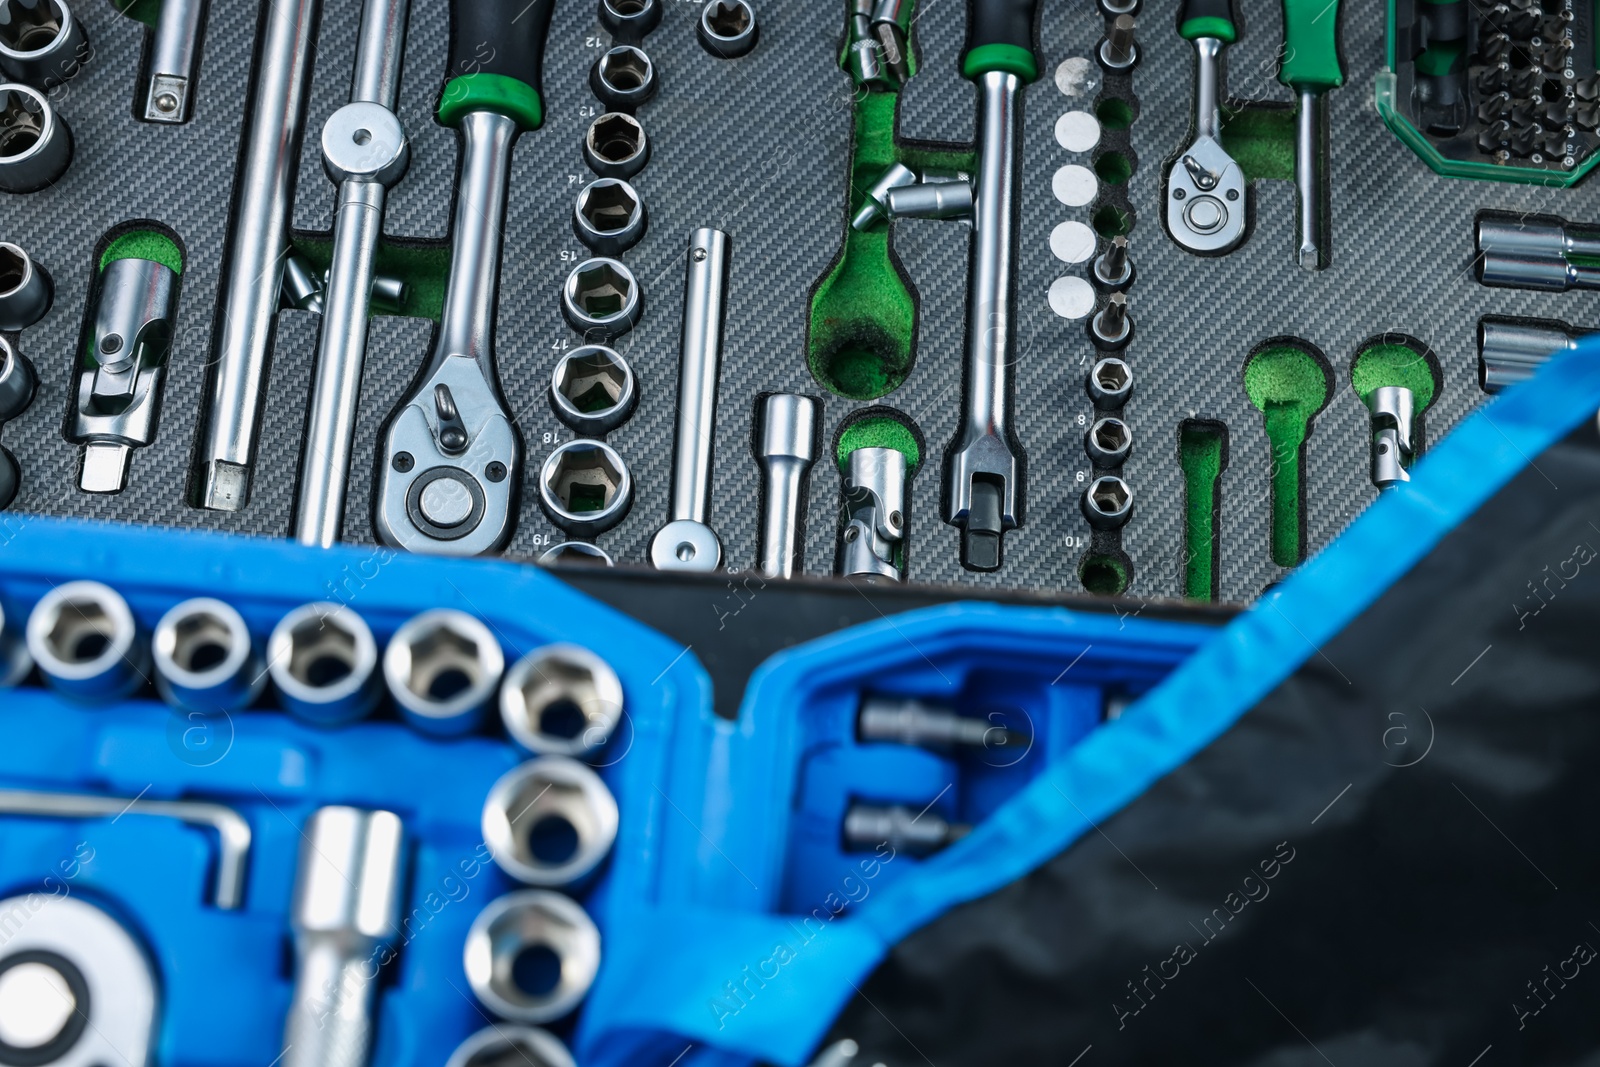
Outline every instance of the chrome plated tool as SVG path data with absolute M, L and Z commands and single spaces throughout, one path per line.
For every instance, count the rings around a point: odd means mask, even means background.
M 467 556 L 498 550 L 513 534 L 522 468 L 522 444 L 500 387 L 492 348 L 513 146 L 519 134 L 542 125 L 541 68 L 554 0 L 452 0 L 450 76 L 439 101 L 438 120 L 460 130 L 462 151 L 453 224 L 451 269 L 433 353 L 416 384 L 388 426 L 380 452 L 375 509 L 378 538 L 385 543 L 424 553 Z M 496 42 L 487 60 L 476 52 L 479 42 Z
M 207 0 L 162 0 L 158 19 L 150 45 L 143 113 L 145 121 L 170 124 L 180 124 L 188 122 L 193 112 L 193 94 L 201 33 L 207 7 Z
M 1246 220 L 1246 184 L 1242 169 L 1221 145 L 1221 102 L 1225 78 L 1224 49 L 1238 37 L 1228 0 L 1184 0 L 1179 15 L 1179 34 L 1196 45 L 1195 106 L 1192 141 L 1171 165 L 1166 182 L 1166 220 L 1169 233 L 1180 246 L 1200 255 L 1222 255 L 1237 246 L 1244 236 Z
M 401 178 L 409 161 L 409 144 L 394 110 L 399 84 L 410 0 L 364 0 L 349 102 L 328 119 L 321 134 L 324 169 L 337 186 L 331 267 L 328 276 L 294 524 L 295 538 L 302 543 L 327 547 L 341 540 L 369 323 L 369 301 L 388 188 Z
M 758 441 L 758 459 L 764 472 L 758 565 L 763 576 L 790 578 L 803 567 L 804 544 L 802 536 L 807 477 L 815 458 L 819 403 L 806 395 L 781 393 L 768 395 L 762 402 Z

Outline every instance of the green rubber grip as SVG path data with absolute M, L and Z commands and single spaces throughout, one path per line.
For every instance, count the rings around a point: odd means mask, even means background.
M 1202 38 L 1215 38 L 1229 44 L 1236 42 L 1237 32 L 1232 15 L 1231 0 L 1184 0 L 1180 7 L 1178 22 L 1179 33 L 1186 40 L 1194 40 Z
M 967 39 L 961 62 L 962 75 L 970 80 L 992 71 L 1000 71 L 1015 74 L 1025 82 L 1032 82 L 1038 77 L 1038 61 L 1033 49 L 1041 0 L 970 0 Z
M 542 124 L 542 66 L 555 0 L 452 0 L 450 7 L 451 25 L 446 84 L 438 105 L 439 121 L 452 126 L 468 111 L 487 110 L 513 117 L 525 130 Z
M 1341 86 L 1344 82 L 1344 75 L 1339 63 L 1337 38 L 1338 0 L 1284 0 L 1285 42 L 1279 77 L 1280 82 L 1298 90 L 1325 90 Z

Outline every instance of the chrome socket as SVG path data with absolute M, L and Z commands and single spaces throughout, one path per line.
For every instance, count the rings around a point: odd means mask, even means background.
M 600 932 L 581 906 L 562 894 L 536 889 L 513 892 L 491 902 L 475 919 L 467 935 L 464 964 L 469 984 L 479 1000 L 495 1014 L 518 1023 L 542 1023 L 560 1019 L 573 1011 L 591 987 L 600 962 Z M 545 958 L 559 977 L 548 991 L 534 992 L 523 988 L 516 980 L 517 963 L 533 953 Z M 523 1067 L 522 1059 L 508 1061 Z
M 1116 350 L 1126 347 L 1133 335 L 1133 323 L 1129 313 L 1129 300 L 1123 292 L 1113 292 L 1107 300 L 1105 306 L 1091 318 L 1089 325 L 1090 338 L 1099 348 Z
M 36 393 L 37 377 L 31 363 L 6 338 L 0 337 L 0 422 L 14 418 L 27 409 Z
M 662 15 L 660 0 L 599 0 L 598 17 L 602 26 L 617 40 L 637 42 L 659 25 Z
M 70 129 L 41 92 L 26 85 L 8 83 L 0 85 L 0 192 L 27 193 L 37 191 L 55 183 L 67 169 L 73 154 L 73 141 Z
M 697 36 L 703 48 L 714 56 L 726 59 L 738 58 L 750 52 L 757 44 L 759 37 L 759 27 L 754 10 L 746 0 L 708 0 L 702 8 L 697 25 Z
M 567 277 L 562 290 L 562 307 L 569 324 L 589 341 L 608 342 L 631 330 L 638 322 L 643 310 L 642 292 L 632 271 L 616 259 L 597 257 L 580 262 Z
M 156 686 L 163 699 L 179 709 L 204 713 L 229 712 L 246 708 L 256 700 L 266 684 L 267 672 L 255 650 L 246 623 L 233 607 L 215 598 L 194 598 L 179 603 L 163 615 L 155 629 L 152 642 Z
M 300 606 L 283 617 L 274 629 L 268 641 L 268 661 L 272 680 L 287 712 L 316 725 L 335 726 L 362 718 L 372 710 L 380 696 L 377 645 L 369 627 L 357 613 L 341 604 L 320 601 Z
M 1127 424 L 1120 419 L 1109 417 L 1102 417 L 1091 424 L 1084 437 L 1084 447 L 1087 454 L 1096 466 L 1104 468 L 1119 466 L 1126 461 L 1131 451 L 1131 431 Z
M 970 833 L 970 826 L 952 822 L 928 810 L 919 811 L 907 806 L 854 803 L 847 809 L 842 833 L 845 849 L 852 851 L 868 851 L 885 842 L 896 851 L 919 857 L 929 855 Z
M 656 72 L 652 61 L 643 50 L 631 45 L 619 45 L 608 50 L 597 59 L 590 72 L 590 86 L 596 97 L 611 110 L 631 110 L 652 99 L 657 89 Z
M 585 757 L 605 746 L 622 717 L 624 696 L 620 680 L 606 661 L 588 650 L 572 644 L 556 644 L 535 650 L 518 660 L 507 674 L 500 688 L 500 715 L 511 740 L 532 754 Z
M 1494 394 L 1533 376 L 1544 363 L 1558 354 L 1574 348 L 1579 340 L 1595 331 L 1575 328 L 1560 321 L 1525 318 L 1484 317 L 1479 320 L 1477 335 L 1480 385 L 1484 392 Z
M 1122 478 L 1114 476 L 1103 476 L 1092 481 L 1081 497 L 1081 509 L 1090 526 L 1096 530 L 1107 531 L 1117 529 L 1126 524 L 1131 517 L 1133 505 L 1133 490 Z
M 0 605 L 0 688 L 14 687 L 25 680 L 32 667 L 32 659 L 28 651 L 24 628 L 13 618 L 8 616 L 3 605 Z
M 1139 62 L 1140 54 L 1135 38 L 1136 20 L 1129 14 L 1120 14 L 1115 17 L 1107 34 L 1100 42 L 1097 52 L 1101 64 L 1109 70 L 1118 72 L 1130 70 Z
M 63 0 L 0 0 L 0 70 L 10 79 L 43 88 L 55 86 L 76 76 L 91 54 L 83 25 Z
M 552 375 L 550 394 L 553 409 L 558 417 L 577 432 L 592 436 L 601 436 L 620 426 L 632 413 L 637 402 L 635 377 L 627 361 L 613 349 L 603 345 L 590 345 L 571 350 L 558 360 Z
M 547 456 L 541 468 L 539 482 L 540 502 L 550 520 L 564 530 L 578 536 L 592 536 L 613 527 L 625 517 L 632 505 L 633 485 L 628 468 L 614 448 L 601 441 L 578 439 L 561 444 Z
M 1086 391 L 1098 410 L 1113 410 L 1123 407 L 1131 395 L 1133 388 L 1133 379 L 1130 366 L 1121 358 L 1107 357 L 1099 360 L 1093 365 L 1086 379 Z
M 1106 248 L 1094 261 L 1092 267 L 1092 277 L 1095 284 L 1104 290 L 1119 291 L 1128 288 L 1134 280 L 1134 269 L 1129 253 L 1128 237 L 1119 235 L 1111 239 Z
M 544 551 L 538 558 L 540 565 L 561 567 L 574 566 L 614 566 L 614 560 L 605 550 L 590 542 L 573 540 L 559 543 Z
M 618 831 L 618 810 L 614 797 L 599 776 L 586 765 L 565 756 L 539 756 L 508 771 L 491 787 L 482 815 L 482 834 L 496 864 L 507 874 L 521 883 L 548 888 L 569 888 L 584 882 L 609 854 Z M 528 1017 L 524 1021 L 546 1021 Z
M 455 1049 L 444 1067 L 576 1067 L 576 1062 L 565 1045 L 546 1030 L 526 1025 L 492 1024 L 470 1036 Z
M 645 167 L 649 159 L 650 143 L 643 127 L 634 116 L 620 112 L 608 112 L 597 117 L 588 128 L 583 141 L 582 150 L 585 161 L 592 171 L 603 177 L 623 179 L 631 178 Z
M 22 248 L 12 243 L 0 242 L 0 330 L 16 331 L 28 328 L 38 322 L 49 310 L 53 301 L 53 284 L 49 276 L 37 266 Z
M 596 253 L 608 256 L 617 254 L 633 246 L 643 237 L 647 227 L 647 215 L 644 203 L 634 188 L 626 181 L 616 178 L 599 178 L 586 185 L 579 193 L 573 215 L 573 228 L 575 236 Z
M 149 674 L 149 648 L 125 599 L 112 588 L 95 581 L 71 581 L 53 588 L 38 601 L 27 620 L 26 647 L 46 681 L 63 695 L 86 702 L 107 703 L 122 699 L 140 688 Z
M 401 626 L 390 639 L 383 658 L 383 677 L 402 717 L 417 731 L 436 736 L 457 736 L 477 730 L 497 690 L 504 670 L 504 656 L 494 635 L 484 623 L 470 615 L 454 609 L 438 609 L 420 613 Z
M 970 218 L 973 212 L 974 194 L 970 181 L 958 179 L 927 181 L 892 188 L 887 191 L 885 199 L 886 214 L 892 219 L 913 218 L 941 220 Z

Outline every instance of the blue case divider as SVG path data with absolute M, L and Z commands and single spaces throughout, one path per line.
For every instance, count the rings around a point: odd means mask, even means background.
M 617 797 L 622 817 L 614 855 L 582 899 L 602 930 L 601 975 L 576 1020 L 556 1027 L 587 1065 L 745 1065 L 777 1048 L 794 1061 L 798 1015 L 819 1035 L 850 991 L 838 974 L 865 975 L 888 947 L 872 909 L 921 898 L 962 842 L 929 859 L 844 852 L 839 826 L 851 799 L 924 806 L 958 822 L 979 823 L 1097 726 L 1109 695 L 1133 698 L 1152 687 L 1212 632 L 1210 627 L 969 603 L 912 612 L 840 632 L 774 656 L 753 676 L 736 721 L 713 716 L 708 677 L 688 650 L 530 566 L 409 556 L 367 546 L 317 550 L 275 540 L 7 515 L 0 522 L 0 603 L 15 626 L 45 590 L 68 579 L 95 578 L 120 591 L 146 629 L 181 598 L 216 595 L 240 611 L 260 645 L 280 617 L 303 602 L 333 599 L 361 612 L 381 644 L 414 613 L 453 606 L 483 619 L 498 635 L 508 661 L 550 641 L 575 641 L 607 659 L 624 683 L 625 722 L 593 763 Z M 301 724 L 270 704 L 199 724 L 146 695 L 107 707 L 77 706 L 36 685 L 0 692 L 0 786 L 227 802 L 247 817 L 255 834 L 244 908 L 221 912 L 210 899 L 216 847 L 206 832 L 147 817 L 68 822 L 0 817 L 0 891 L 77 893 L 117 914 L 152 953 L 162 993 L 157 1060 L 165 1067 L 260 1067 L 277 1056 L 293 972 L 287 913 L 303 823 L 316 807 L 333 802 L 392 809 L 403 818 L 410 846 L 404 944 L 379 993 L 380 1032 L 373 1062 L 381 1067 L 440 1067 L 459 1040 L 490 1020 L 470 995 L 460 957 L 475 914 L 511 884 L 487 859 L 478 828 L 482 803 L 495 778 L 525 757 L 495 732 L 447 742 L 419 736 L 386 710 L 368 722 L 330 731 Z M 954 755 L 856 740 L 855 713 L 864 693 L 927 698 L 1028 731 L 1028 746 Z M 766 979 L 775 943 L 799 942 L 805 950 Z
M 963 849 L 960 841 L 934 857 L 844 852 L 839 827 L 851 799 L 905 804 L 966 823 L 979 823 L 1099 724 L 1108 696 L 1134 698 L 1153 687 L 1214 631 L 1208 626 L 964 603 L 916 611 L 849 629 L 775 655 L 753 676 L 736 721 L 717 720 L 703 709 L 696 724 L 678 731 L 666 775 L 654 786 L 663 858 L 694 857 L 660 865 L 656 889 L 624 904 L 619 896 L 606 922 L 608 960 L 578 1027 L 578 1044 L 585 1064 L 610 1065 L 743 1065 L 755 1058 L 792 1062 L 816 1039 L 888 946 L 877 925 L 864 921 L 877 899 L 916 900 L 920 886 Z M 1034 742 L 1023 751 L 999 749 L 957 756 L 856 739 L 854 718 L 863 693 L 921 697 L 1029 730 Z
M 219 911 L 211 899 L 217 845 L 209 832 L 150 817 L 66 821 L 0 816 L 0 893 L 61 892 L 91 900 L 117 915 L 151 953 L 161 989 L 157 1061 L 165 1067 L 262 1067 L 278 1055 L 292 980 L 292 943 L 287 916 L 303 824 L 315 807 L 336 803 L 393 810 L 402 817 L 410 847 L 402 946 L 382 988 L 374 1063 L 386 1067 L 440 1067 L 461 1038 L 491 1021 L 471 996 L 461 963 L 466 932 L 478 910 L 513 885 L 486 858 L 479 827 L 483 802 L 494 779 L 525 757 L 499 736 L 440 741 L 418 735 L 387 711 L 366 722 L 333 731 L 308 726 L 265 705 L 221 719 L 189 719 L 159 702 L 152 694 L 100 708 L 74 704 L 37 685 L 0 692 L 0 786 L 116 795 L 214 800 L 237 808 L 251 823 L 253 837 L 244 907 Z M 626 722 L 596 764 L 618 798 L 650 795 L 672 724 L 709 700 L 705 675 L 680 646 L 572 589 L 538 568 L 495 562 L 428 559 L 365 546 L 318 551 L 274 540 L 6 515 L 0 522 L 0 603 L 14 626 L 48 588 L 74 578 L 98 579 L 124 595 L 147 631 L 171 605 L 192 596 L 216 596 L 240 610 L 260 648 L 277 619 L 300 604 L 321 599 L 345 603 L 363 615 L 382 645 L 404 620 L 429 607 L 459 607 L 490 624 L 508 661 L 557 639 L 582 644 L 608 659 L 624 684 Z M 584 901 L 596 913 L 610 883 L 648 884 L 660 860 L 649 821 L 625 809 L 613 858 Z

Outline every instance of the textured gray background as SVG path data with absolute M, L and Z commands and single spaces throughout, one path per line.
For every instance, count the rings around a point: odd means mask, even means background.
M 1470 279 L 1470 219 L 1480 206 L 1594 216 L 1589 195 L 1436 178 L 1383 128 L 1371 105 L 1371 81 L 1383 58 L 1378 5 L 1345 5 L 1346 87 L 1332 94 L 1334 266 L 1314 277 L 1292 265 L 1293 187 L 1280 181 L 1254 187 L 1255 229 L 1243 248 L 1219 261 L 1187 256 L 1163 234 L 1158 215 L 1161 163 L 1183 144 L 1190 120 L 1191 47 L 1176 36 L 1171 7 L 1150 3 L 1141 17 L 1133 180 L 1136 338 L 1128 353 L 1138 385 L 1126 412 L 1136 443 L 1124 472 L 1136 491 L 1136 515 L 1121 539 L 1137 570 L 1132 594 L 1156 597 L 1181 593 L 1182 481 L 1176 453 L 1178 422 L 1195 414 L 1227 423 L 1232 461 L 1223 482 L 1222 597 L 1248 601 L 1280 573 L 1268 556 L 1268 441 L 1242 387 L 1242 361 L 1257 342 L 1283 333 L 1317 344 L 1335 365 L 1338 390 L 1315 424 L 1308 450 L 1309 547 L 1325 545 L 1370 499 L 1366 413 L 1349 385 L 1349 362 L 1361 340 L 1385 330 L 1407 331 L 1434 347 L 1445 384 L 1426 421 L 1430 444 L 1479 402 L 1472 335 L 1480 313 L 1537 314 L 1600 325 L 1600 296 L 1485 290 Z M 0 435 L 24 468 L 16 510 L 286 535 L 318 320 L 300 311 L 281 315 L 252 504 L 240 515 L 206 514 L 183 503 L 257 13 L 252 3 L 212 3 L 194 122 L 176 129 L 138 123 L 131 115 L 143 29 L 96 0 L 79 1 L 96 53 L 87 71 L 55 96 L 79 146 L 71 171 L 52 190 L 3 198 L 5 238 L 24 245 L 56 278 L 54 311 L 20 338 L 43 383 L 36 403 Z M 643 323 L 619 343 L 641 381 L 638 413 L 610 438 L 630 465 L 637 489 L 632 514 L 599 541 L 622 562 L 640 562 L 666 513 L 685 246 L 691 227 L 716 224 L 733 235 L 733 285 L 718 418 L 713 519 L 733 569 L 754 563 L 758 484 L 750 430 L 756 393 L 790 389 L 825 395 L 804 366 L 807 294 L 841 243 L 849 131 L 848 80 L 834 65 L 843 4 L 762 1 L 760 47 L 740 62 L 712 60 L 693 39 L 698 3 L 669 0 L 662 24 L 644 43 L 658 67 L 662 92 L 639 113 L 653 143 L 652 163 L 634 180 L 650 210 L 650 233 L 624 257 L 644 285 Z M 1047 244 L 1054 225 L 1092 212 L 1059 204 L 1050 193 L 1053 172 L 1076 158 L 1055 144 L 1053 125 L 1063 110 L 1092 109 L 1100 78 L 1080 96 L 1062 95 L 1052 77 L 1062 59 L 1091 55 L 1104 21 L 1088 0 L 1047 0 L 1042 32 L 1044 75 L 1026 94 L 1017 432 L 1028 454 L 1027 526 L 1007 536 L 1007 567 L 993 576 L 965 573 L 956 562 L 956 532 L 938 517 L 938 460 L 958 420 L 967 230 L 956 223 L 898 222 L 895 243 L 922 298 L 917 363 L 905 386 L 879 401 L 909 414 L 928 441 L 930 459 L 913 481 L 908 569 L 914 580 L 1072 592 L 1088 531 L 1078 511 L 1084 373 L 1094 354 L 1081 325 L 1052 315 L 1044 297 L 1054 278 L 1085 270 L 1055 261 Z M 587 0 L 560 0 L 546 60 L 547 125 L 521 139 L 516 153 L 496 338 L 501 377 L 529 447 L 521 520 L 510 553 L 524 557 L 561 538 L 539 510 L 532 480 L 551 444 L 570 435 L 551 415 L 545 391 L 558 343 L 580 343 L 559 317 L 557 290 L 579 246 L 568 225 L 577 184 L 588 177 L 578 150 L 594 104 L 586 72 L 606 41 Z M 143 216 L 171 225 L 189 252 L 178 335 L 157 444 L 136 454 L 128 491 L 97 498 L 75 490 L 77 451 L 60 437 L 96 241 L 115 224 Z M 400 113 L 414 146 L 410 172 L 391 197 L 387 233 L 440 240 L 447 234 L 456 161 L 455 136 L 430 117 L 448 36 L 445 4 L 414 0 Z M 958 0 L 924 0 L 916 36 L 923 67 L 904 95 L 902 136 L 970 141 L 974 92 L 956 73 L 965 13 Z M 378 430 L 427 354 L 431 323 L 382 317 L 373 324 L 347 537 L 368 541 L 372 451 Z M 302 230 L 328 227 L 333 194 L 314 145 L 323 120 L 346 99 L 359 0 L 325 0 L 294 221 Z M 1244 40 L 1229 53 L 1229 91 L 1239 98 L 1288 102 L 1271 69 L 1282 30 L 1277 2 L 1244 2 Z M 820 461 L 811 476 L 806 570 L 826 574 L 833 565 L 839 474 Z M 825 440 L 862 404 L 826 397 Z

